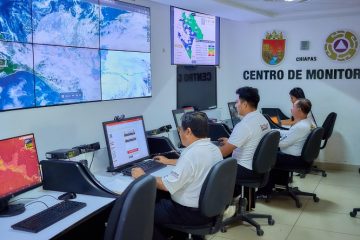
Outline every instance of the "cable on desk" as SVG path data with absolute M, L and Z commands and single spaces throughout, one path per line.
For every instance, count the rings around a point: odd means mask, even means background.
M 89 170 L 90 170 L 94 159 L 95 151 L 92 152 L 92 154 L 93 152 L 91 161 L 89 165 Z
M 34 197 L 20 198 L 10 201 L 9 202 L 10 204 L 16 202 L 20 200 L 34 200 L 39 199 L 43 197 L 48 196 L 53 198 L 57 200 L 57 198 L 53 196 L 48 194 L 43 194 L 45 195 L 42 195 L 38 197 Z
M 32 204 L 37 203 L 41 203 L 45 205 L 47 209 L 48 208 L 50 207 L 44 202 L 42 201 L 34 201 L 32 202 L 31 202 L 27 204 L 23 205 L 26 207 Z

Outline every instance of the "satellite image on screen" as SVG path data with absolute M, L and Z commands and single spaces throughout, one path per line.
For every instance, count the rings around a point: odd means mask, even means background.
M 13 1 L 15 0 L 0 0 L 0 40 L 12 41 L 23 42 L 32 42 L 31 29 L 31 0 Z
M 34 43 L 45 44 L 52 44 L 66 46 L 88 47 L 95 48 L 99 48 L 99 6 L 96 4 L 97 0 L 47 0 L 33 0 L 32 8 L 33 14 Z
M 34 45 L 34 61 L 35 79 L 36 101 L 36 106 L 42 106 L 58 104 L 63 104 L 76 102 L 101 100 L 100 81 L 100 63 L 98 54 L 98 50 L 94 49 L 63 47 L 38 45 Z
M 118 99 L 151 96 L 151 82 L 150 59 L 150 53 L 126 52 L 101 50 L 101 72 L 102 94 L 102 100 Z
M 101 9 L 100 34 L 100 48 L 114 50 L 122 50 L 146 52 L 150 52 L 150 13 L 149 9 L 144 7 L 131 5 L 126 3 L 116 2 L 113 0 L 103 0 L 99 2 L 102 4 Z
M 34 105 L 34 85 L 32 48 L 31 44 L 24 44 L 12 42 L 4 42 L 0 41 L 0 100 L 1 98 L 0 110 L 6 110 L 33 107 Z

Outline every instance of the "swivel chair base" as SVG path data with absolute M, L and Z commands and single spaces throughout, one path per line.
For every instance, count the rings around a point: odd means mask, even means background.
M 320 169 L 316 166 L 312 166 L 310 170 L 308 172 L 304 173 L 299 173 L 300 178 L 305 178 L 306 174 L 313 173 L 318 174 L 316 173 L 321 173 L 322 177 L 327 177 L 327 174 L 325 170 Z
M 221 232 L 225 232 L 227 231 L 226 226 L 232 224 L 236 222 L 243 221 L 247 222 L 256 228 L 256 231 L 258 236 L 262 236 L 264 233 L 260 226 L 257 222 L 252 219 L 255 218 L 266 218 L 268 219 L 268 223 L 269 225 L 273 225 L 276 223 L 275 222 L 271 215 L 261 214 L 250 213 L 246 212 L 247 200 L 246 198 L 240 198 L 239 201 L 238 206 L 235 208 L 237 209 L 234 216 L 229 218 L 222 222 L 223 226 L 221 229 Z
M 286 190 L 278 191 L 272 193 L 271 195 L 273 196 L 282 195 L 282 196 L 285 195 L 290 196 L 295 202 L 297 208 L 301 208 L 302 207 L 302 203 L 301 203 L 299 198 L 298 197 L 299 195 L 304 196 L 309 196 L 313 197 L 314 202 L 319 202 L 320 199 L 319 199 L 315 193 L 304 192 L 299 190 L 297 187 L 286 187 Z
M 351 217 L 356 217 L 358 211 L 359 213 L 360 209 L 360 208 L 354 208 L 352 212 L 349 213 Z

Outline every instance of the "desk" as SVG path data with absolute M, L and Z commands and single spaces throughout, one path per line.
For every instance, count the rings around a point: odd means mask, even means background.
M 47 208 L 43 203 L 35 201 L 41 201 L 45 203 L 49 206 L 55 205 L 61 201 L 56 198 L 63 193 L 62 192 L 43 190 L 41 186 L 18 196 L 14 199 L 19 199 L 16 203 L 24 203 L 26 205 L 34 201 L 31 205 L 27 206 L 25 212 L 17 216 L 0 218 L 0 227 L 1 239 L 8 239 L 25 240 L 34 239 L 41 240 L 50 239 L 59 236 L 63 233 L 77 226 L 90 217 L 96 215 L 98 212 L 111 205 L 115 198 L 108 198 L 84 195 L 82 194 L 77 194 L 77 197 L 73 200 L 81 202 L 85 202 L 87 206 L 41 231 L 37 233 L 31 233 L 12 229 L 10 226 Z M 25 199 L 27 198 L 39 198 L 37 199 Z

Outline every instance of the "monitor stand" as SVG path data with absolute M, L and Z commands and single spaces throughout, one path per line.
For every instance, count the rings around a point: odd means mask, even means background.
M 0 217 L 9 217 L 21 214 L 22 213 L 25 211 L 25 205 L 23 204 L 10 204 L 6 206 L 3 206 L 0 211 Z

